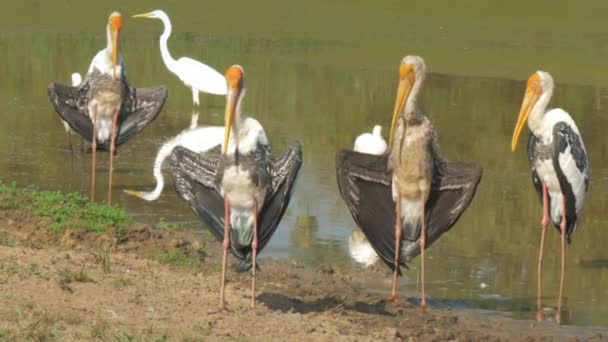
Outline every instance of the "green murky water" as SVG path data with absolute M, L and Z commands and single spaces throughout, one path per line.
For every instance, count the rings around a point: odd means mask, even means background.
M 604 248 L 608 184 L 608 149 L 603 131 L 608 124 L 608 31 L 602 18 L 608 4 L 599 0 L 586 7 L 551 6 L 550 1 L 496 3 L 480 1 L 462 1 L 458 7 L 394 1 L 289 1 L 268 0 L 255 2 L 205 3 L 198 1 L 181 1 L 162 6 L 173 19 L 174 33 L 169 42 L 174 58 L 184 55 L 199 59 L 222 72 L 235 62 L 245 66 L 249 86 L 244 108 L 262 122 L 277 153 L 296 137 L 304 143 L 305 159 L 295 196 L 280 228 L 262 255 L 294 258 L 313 265 L 322 262 L 349 263 L 345 241 L 355 225 L 337 192 L 335 181 L 334 151 L 352 146 L 355 136 L 377 124 L 388 125 L 394 100 L 397 64 L 405 53 L 424 55 L 430 73 L 421 95 L 420 106 L 436 126 L 445 155 L 452 160 L 477 160 L 484 166 L 484 177 L 474 202 L 455 228 L 429 250 L 428 293 L 437 305 L 484 308 L 511 312 L 517 317 L 532 318 L 535 305 L 537 249 L 541 208 L 533 189 L 523 147 L 510 154 L 510 138 L 524 90 L 523 80 L 538 67 L 552 72 L 558 84 L 552 104 L 571 112 L 584 136 L 592 169 L 592 179 L 583 222 L 568 250 L 566 301 L 574 325 L 608 325 L 608 253 Z M 116 8 L 126 15 L 154 9 L 160 2 L 11 1 L 3 4 L 0 20 L 0 178 L 52 189 L 88 192 L 90 154 L 69 153 L 67 137 L 46 96 L 46 85 L 54 79 L 68 83 L 71 72 L 85 72 L 93 55 L 106 44 L 104 27 L 109 13 Z M 123 50 L 131 83 L 140 87 L 167 83 L 171 93 L 161 116 L 137 138 L 120 148 L 116 166 L 115 189 L 153 187 L 151 169 L 157 146 L 190 125 L 191 92 L 164 68 L 158 49 L 161 22 L 125 19 Z M 196 225 L 196 218 L 168 185 L 158 202 L 148 203 L 117 192 L 115 199 L 140 221 L 156 222 L 160 219 Z M 553 229 L 548 236 L 544 272 L 546 305 L 555 305 L 559 276 L 559 237 Z M 203 95 L 200 122 L 221 125 L 224 102 L 222 97 Z M 400 287 L 405 293 L 416 295 L 417 259 Z M 107 154 L 100 155 L 98 194 L 103 197 L 108 167 Z

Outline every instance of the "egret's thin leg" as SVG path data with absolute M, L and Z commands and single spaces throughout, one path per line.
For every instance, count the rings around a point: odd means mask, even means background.
M 70 151 L 73 156 L 74 151 L 72 143 L 71 134 L 68 130 L 67 135 L 68 133 L 68 139 Z
M 548 196 L 548 191 L 546 186 L 543 182 L 542 188 L 543 194 L 543 217 L 541 221 L 541 236 L 538 261 L 537 274 L 537 321 L 542 321 L 542 280 L 542 267 L 543 261 L 544 243 L 547 226 L 549 221 Z
M 198 128 L 198 118 L 199 114 L 198 111 L 198 107 L 194 107 L 191 119 L 190 129 L 195 129 L 197 126 Z
M 195 88 L 192 88 L 193 104 L 194 108 L 193 109 L 193 113 L 192 115 L 190 128 L 193 129 L 197 127 L 198 125 L 198 121 L 199 111 L 198 113 L 199 107 L 199 90 Z

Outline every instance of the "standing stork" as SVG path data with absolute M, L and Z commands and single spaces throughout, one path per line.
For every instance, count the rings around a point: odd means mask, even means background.
M 515 151 L 519 137 L 526 122 L 531 132 L 528 144 L 528 157 L 534 185 L 543 207 L 543 216 L 541 222 L 541 238 L 539 252 L 537 275 L 537 320 L 541 320 L 541 291 L 543 248 L 547 225 L 550 219 L 561 234 L 561 272 L 556 322 L 561 325 L 561 313 L 565 271 L 565 242 L 571 243 L 571 236 L 577 228 L 588 188 L 590 170 L 586 150 L 579 130 L 571 116 L 564 110 L 557 108 L 545 111 L 553 93 L 554 81 L 550 74 L 543 71 L 537 71 L 529 77 L 524 98 L 512 138 L 511 149 Z
M 108 45 L 94 57 L 85 80 L 76 87 L 67 86 L 56 83 L 50 83 L 48 90 L 50 99 L 56 111 L 69 126 L 92 144 L 92 161 L 91 200 L 95 198 L 96 153 L 98 149 L 110 151 L 110 164 L 108 188 L 108 204 L 111 204 L 112 190 L 113 161 L 115 153 L 115 148 L 128 140 L 140 131 L 159 114 L 167 95 L 167 90 L 164 86 L 146 89 L 136 89 L 129 86 L 126 79 L 124 62 L 119 52 L 119 37 L 123 22 L 120 13 L 114 11 L 109 18 L 107 28 Z
M 194 108 L 191 121 L 191 128 L 195 128 L 198 124 L 199 93 L 203 92 L 218 95 L 225 95 L 227 91 L 225 78 L 218 72 L 212 68 L 196 60 L 186 57 L 182 57 L 176 60 L 171 55 L 168 49 L 167 43 L 172 31 L 172 26 L 168 16 L 163 10 L 155 10 L 151 12 L 133 15 L 134 18 L 147 18 L 158 19 L 162 21 L 164 26 L 164 30 L 160 37 L 159 41 L 162 58 L 167 68 L 178 77 L 187 87 L 191 88 Z
M 208 227 L 217 239 L 223 241 L 223 254 L 219 309 L 223 310 L 225 306 L 225 274 L 228 250 L 240 260 L 237 271 L 252 271 L 251 306 L 255 307 L 255 274 L 257 266 L 257 253 L 262 250 L 276 229 L 288 205 L 296 178 L 302 163 L 302 153 L 300 144 L 296 141 L 278 160 L 271 157 L 269 143 L 263 128 L 258 121 L 250 117 L 241 117 L 241 105 L 246 90 L 244 71 L 241 66 L 235 65 L 226 70 L 226 79 L 228 87 L 225 120 L 225 132 L 221 155 L 217 157 L 199 154 L 179 146 L 174 149 L 171 159 L 171 166 L 176 190 L 181 198 L 185 200 Z
M 400 273 L 400 267 L 405 265 L 414 257 L 421 253 L 422 292 L 421 297 L 421 306 L 426 307 L 424 287 L 424 250 L 454 225 L 473 198 L 482 173 L 481 165 L 474 163 L 449 162 L 441 156 L 435 131 L 427 117 L 416 110 L 416 98 L 425 76 L 425 65 L 423 59 L 417 56 L 405 56 L 402 61 L 399 70 L 399 84 L 389 137 L 390 152 L 388 156 L 364 154 L 350 151 L 338 151 L 336 164 L 339 189 L 353 217 L 383 261 L 393 269 L 393 285 L 389 300 L 397 301 L 397 278 Z

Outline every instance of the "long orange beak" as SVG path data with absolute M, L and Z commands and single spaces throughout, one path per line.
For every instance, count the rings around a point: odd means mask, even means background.
M 242 91 L 243 79 L 243 70 L 240 66 L 234 65 L 227 69 L 225 76 L 227 83 L 227 99 L 225 115 L 225 130 L 223 150 L 223 154 L 226 154 L 230 135 L 234 121 L 236 107 Z
M 415 73 L 413 69 L 413 65 L 409 64 L 407 65 L 401 65 L 399 70 L 400 78 L 398 87 L 396 100 L 389 133 L 389 146 L 392 146 L 394 136 L 394 132 L 399 116 L 403 109 L 408 98 L 412 87 L 415 81 Z
M 516 148 L 520 134 L 527 120 L 532 109 L 540 96 L 540 92 L 534 91 L 528 86 L 526 90 L 523 102 L 520 111 L 516 125 L 513 133 L 511 147 L 512 152 L 514 152 Z

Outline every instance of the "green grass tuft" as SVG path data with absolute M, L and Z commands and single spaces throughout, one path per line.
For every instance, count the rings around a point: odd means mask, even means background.
M 16 243 L 16 240 L 8 234 L 4 232 L 0 232 L 0 246 L 11 247 L 15 247 Z
M 111 266 L 110 256 L 111 258 L 111 252 L 110 247 L 107 246 L 103 248 L 103 249 L 100 256 L 100 262 L 102 266 L 103 272 L 106 274 L 110 273 L 111 269 L 110 264 Z
M 157 261 L 161 263 L 170 264 L 178 266 L 183 266 L 195 268 L 200 266 L 200 261 L 190 257 L 183 252 L 179 250 L 170 251 L 162 252 L 154 254 L 152 258 Z
M 7 186 L 0 180 L 0 209 L 7 209 L 27 211 L 39 216 L 49 217 L 54 221 L 47 229 L 61 234 L 67 228 L 82 228 L 94 232 L 103 232 L 109 227 L 116 227 L 117 237 L 124 233 L 124 229 L 131 221 L 123 209 L 118 206 L 113 206 L 92 202 L 86 197 L 78 193 L 64 193 L 57 191 L 43 191 L 36 189 L 26 189 L 17 187 L 15 182 Z

